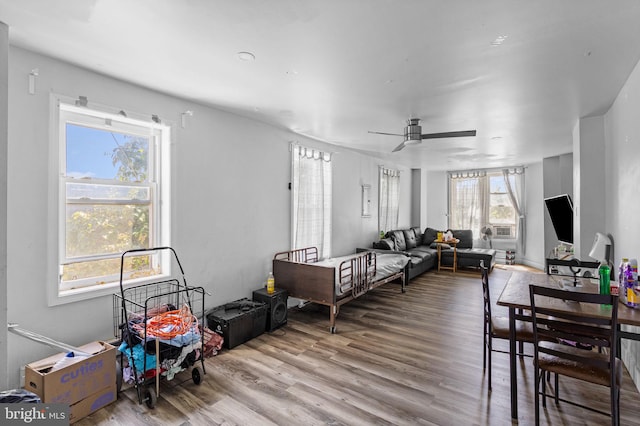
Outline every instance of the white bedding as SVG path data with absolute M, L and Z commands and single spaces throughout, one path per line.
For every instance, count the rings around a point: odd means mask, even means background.
M 374 253 L 376 257 L 376 270 L 373 280 L 378 281 L 390 276 L 402 270 L 411 259 L 403 254 L 396 254 L 390 253 L 388 254 Z M 340 282 L 340 266 L 343 262 L 364 254 L 362 253 L 358 253 L 349 255 L 325 259 L 319 261 L 314 265 L 335 268 L 335 280 L 336 296 L 341 296 L 345 293 L 351 291 L 351 282 Z

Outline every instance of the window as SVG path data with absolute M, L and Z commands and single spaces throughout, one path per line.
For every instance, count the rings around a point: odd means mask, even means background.
M 117 114 L 111 114 L 58 101 L 58 127 L 57 131 L 59 151 L 58 210 L 58 297 L 86 293 L 119 284 L 121 255 L 125 250 L 149 248 L 168 244 L 168 157 L 169 127 L 157 123 L 131 119 Z M 127 256 L 123 275 L 127 282 L 168 274 L 163 255 L 142 253 L 138 256 Z
M 331 253 L 331 220 L 332 198 L 332 177 L 331 158 L 330 154 L 297 145 L 292 145 L 292 248 L 316 247 L 321 258 L 329 258 Z
M 391 170 L 380 166 L 379 171 L 379 228 L 381 233 L 396 229 L 398 225 L 399 211 L 400 172 L 397 170 Z
M 449 188 L 449 229 L 471 229 L 476 240 L 483 236 L 482 230 L 490 230 L 492 239 L 503 239 L 516 240 L 516 250 L 523 255 L 524 248 L 522 244 L 524 227 L 524 216 L 522 212 L 523 180 L 524 172 L 523 168 L 487 171 L 486 170 L 457 172 L 450 173 Z
M 516 211 L 512 204 L 508 193 L 504 175 L 501 173 L 492 173 L 488 174 L 489 184 L 489 209 L 488 222 L 493 232 L 493 238 L 499 239 L 510 238 L 515 238 L 516 218 Z M 509 178 L 513 187 L 515 184 L 515 178 L 513 174 Z

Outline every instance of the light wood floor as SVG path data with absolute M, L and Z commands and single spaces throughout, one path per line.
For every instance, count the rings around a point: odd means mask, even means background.
M 134 389 L 123 391 L 116 402 L 77 423 L 81 425 L 359 425 L 386 424 L 411 425 L 510 425 L 508 354 L 493 354 L 493 391 L 488 392 L 482 365 L 482 299 L 479 273 L 439 273 L 431 271 L 413 280 L 404 295 L 397 284 L 388 284 L 343 307 L 337 320 L 338 334 L 328 334 L 328 316 L 326 308 L 314 305 L 290 309 L 288 325 L 271 333 L 267 333 L 231 350 L 225 350 L 206 361 L 207 373 L 199 386 L 188 380 L 177 386 L 172 382 L 161 381 L 160 394 L 155 410 L 139 403 Z M 601 425 L 610 423 L 607 417 L 564 403 L 558 406 L 548 400 L 547 409 L 542 411 L 542 425 Z M 609 389 L 561 378 L 562 395 L 608 412 Z M 530 357 L 519 363 L 519 425 L 533 425 L 533 375 Z M 640 425 L 639 394 L 625 369 L 621 406 L 621 425 Z M 496 299 L 510 274 L 508 270 L 496 268 L 489 276 L 493 295 Z

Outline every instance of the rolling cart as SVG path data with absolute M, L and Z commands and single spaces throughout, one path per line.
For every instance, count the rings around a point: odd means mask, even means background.
M 196 385 L 201 383 L 202 375 L 206 374 L 203 353 L 203 333 L 201 332 L 204 319 L 204 288 L 187 286 L 183 270 L 175 250 L 170 247 L 156 247 L 158 248 L 128 250 L 121 254 L 120 287 L 120 294 L 113 294 L 114 326 L 114 334 L 121 342 L 120 351 L 127 358 L 121 357 L 120 368 L 123 372 L 125 361 L 130 368 L 127 375 L 131 378 L 137 391 L 139 403 L 145 402 L 149 408 L 154 408 L 160 392 L 160 379 L 173 380 L 175 375 L 190 368 L 191 378 Z M 125 287 L 123 283 L 125 262 L 136 256 L 138 260 L 147 256 L 172 256 L 172 264 L 177 265 L 178 274 L 171 274 L 167 271 L 167 276 L 179 275 L 179 278 L 168 278 L 160 281 Z

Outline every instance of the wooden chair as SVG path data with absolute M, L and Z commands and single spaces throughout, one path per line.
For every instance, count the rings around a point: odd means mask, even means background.
M 484 264 L 482 260 L 480 264 L 484 304 L 484 336 L 483 359 L 483 370 L 486 370 L 488 362 L 488 390 L 492 391 L 491 380 L 492 370 L 491 366 L 492 362 L 491 357 L 491 352 L 508 353 L 508 351 L 498 350 L 493 348 L 493 338 L 507 340 L 509 340 L 509 320 L 507 317 L 493 316 L 491 309 L 491 301 L 489 285 L 489 269 Z M 533 327 L 530 322 L 516 321 L 516 340 L 520 343 L 519 350 L 519 355 L 524 357 L 523 342 L 533 343 L 534 339 L 533 332 Z
M 555 374 L 554 398 L 557 404 L 560 399 L 558 389 L 558 375 L 563 375 L 610 388 L 610 413 L 605 413 L 588 406 L 565 400 L 562 401 L 610 416 L 612 425 L 619 425 L 619 399 L 622 376 L 622 363 L 617 357 L 616 351 L 618 296 L 584 293 L 530 285 L 530 295 L 534 330 L 535 400 L 535 423 L 539 425 L 539 400 L 541 394 L 543 399 L 543 407 L 546 407 L 546 380 L 544 372 Z M 578 345 L 591 347 L 591 350 L 578 348 L 559 341 L 568 341 Z M 598 317 L 587 315 L 593 305 L 599 313 Z

